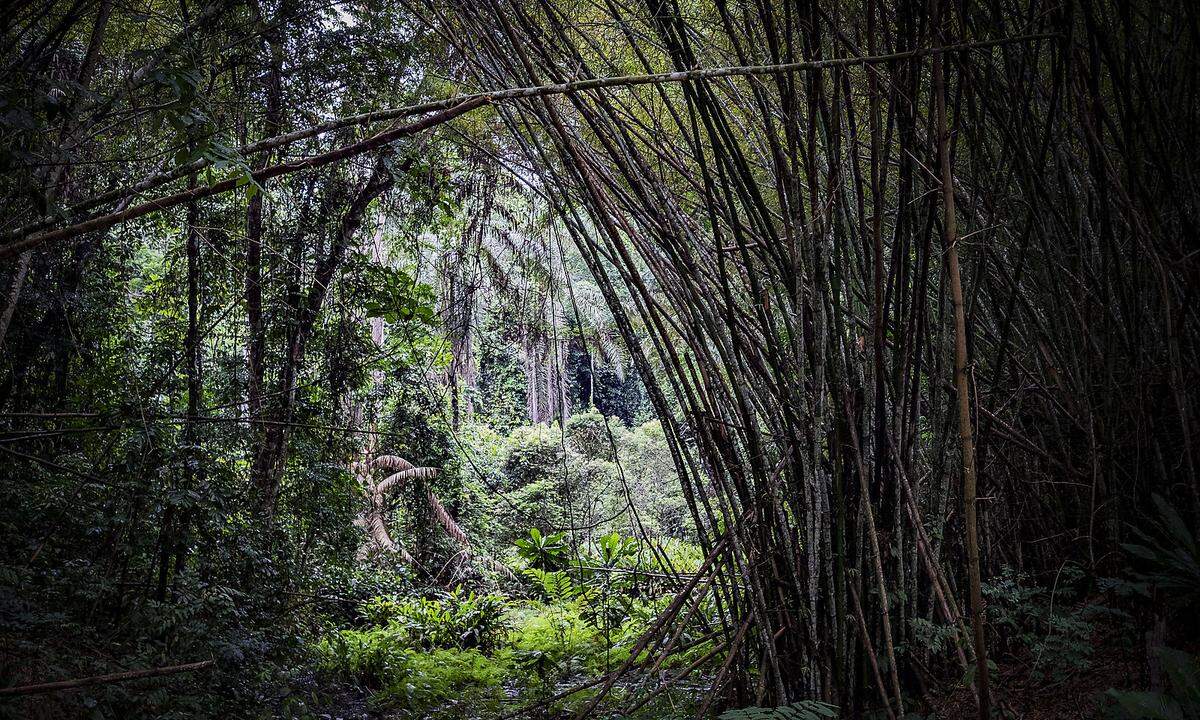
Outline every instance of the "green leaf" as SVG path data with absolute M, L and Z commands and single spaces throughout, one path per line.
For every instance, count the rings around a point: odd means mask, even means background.
M 1182 709 L 1176 701 L 1159 693 L 1134 691 L 1127 692 L 1110 689 L 1106 694 L 1116 702 L 1115 708 L 1110 708 L 1110 716 L 1132 720 L 1186 720 Z

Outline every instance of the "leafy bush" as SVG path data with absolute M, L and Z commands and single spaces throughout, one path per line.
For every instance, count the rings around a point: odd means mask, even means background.
M 477 711 L 484 710 L 489 701 L 496 701 L 504 697 L 503 684 L 511 675 L 511 666 L 506 658 L 490 659 L 476 649 L 462 651 L 452 650 L 437 650 L 426 653 L 406 653 L 402 664 L 384 689 L 372 698 L 372 704 L 381 709 L 392 708 L 406 709 L 423 717 L 430 717 L 436 714 L 448 717 L 462 717 L 462 706 L 468 705 Z
M 516 427 L 508 437 L 508 450 L 503 463 L 503 472 L 508 488 L 519 488 L 538 482 L 550 481 L 561 477 L 564 467 L 564 458 L 561 435 L 556 428 L 545 424 Z
M 375 599 L 361 609 L 370 624 L 366 629 L 340 631 L 319 641 L 314 649 L 318 667 L 325 674 L 372 690 L 371 704 L 382 710 L 397 710 L 420 717 L 465 717 L 469 703 L 471 712 L 487 717 L 506 694 L 527 689 L 551 694 L 562 682 L 601 675 L 624 661 L 650 620 L 660 613 L 671 599 L 666 596 L 646 601 L 625 597 L 601 604 L 599 586 L 573 578 L 565 571 L 525 570 L 549 602 L 512 602 L 495 595 L 479 597 L 454 593 L 435 599 Z M 471 613 L 502 616 L 486 624 L 505 628 L 489 642 L 476 642 L 463 628 L 472 628 Z M 677 667 L 699 658 L 713 647 L 703 642 L 667 662 L 664 667 Z M 619 536 L 606 542 L 609 561 L 617 561 L 631 545 Z M 689 644 L 697 637 L 686 631 L 682 641 Z M 615 613 L 605 619 L 605 610 Z
M 671 568 L 680 573 L 695 573 L 703 562 L 705 554 L 701 546 L 693 542 L 671 538 L 658 544 L 659 549 L 669 561 Z
M 636 539 L 631 537 L 621 537 L 618 533 L 614 532 L 601 536 L 596 542 L 596 546 L 599 553 L 599 563 L 605 567 L 611 568 L 615 567 L 623 560 L 634 557 L 638 551 L 639 545 Z
M 1107 716 L 1115 720 L 1183 720 L 1200 717 L 1200 661 L 1196 657 L 1180 651 L 1168 648 L 1159 648 L 1157 652 L 1168 681 L 1168 689 L 1164 692 L 1145 692 L 1109 690 L 1106 695 L 1112 702 L 1106 709 Z
M 476 415 L 504 434 L 526 421 L 527 390 L 522 358 L 519 350 L 508 345 L 483 343 L 479 355 L 478 400 L 475 404 Z M 503 332 L 504 326 L 495 318 L 488 317 L 484 322 L 484 334 Z
M 620 451 L 627 479 L 642 511 L 643 521 L 651 533 L 682 540 L 695 537 L 693 519 L 678 484 L 675 468 L 662 426 L 657 419 L 631 429 L 622 439 Z
M 604 459 L 584 459 L 572 463 L 564 490 L 564 499 L 571 501 L 575 511 L 576 524 L 595 527 L 597 532 L 613 529 L 613 523 L 607 521 L 615 516 L 622 518 L 627 501 L 617 463 Z
M 400 627 L 389 626 L 382 628 L 373 628 L 366 630 L 342 630 L 320 640 L 314 648 L 318 667 L 322 671 L 375 688 L 380 688 L 389 680 L 402 673 L 411 650 L 407 646 L 407 637 Z
M 526 663 L 536 662 L 542 665 L 548 679 L 556 681 L 579 672 L 603 671 L 606 661 L 611 659 L 610 648 L 595 627 L 584 619 L 577 603 L 560 596 L 559 600 L 551 604 L 523 603 L 516 612 L 511 646 Z M 561 577 L 562 573 L 549 573 L 550 577 Z
M 623 425 L 619 419 L 615 418 L 610 419 L 606 427 L 605 417 L 593 408 L 586 412 L 573 415 L 566 422 L 567 437 L 572 448 L 586 459 L 612 461 L 614 457 L 613 448 L 613 440 Z M 614 434 L 614 438 L 610 439 L 610 428 Z
M 440 706 L 465 702 L 476 704 L 501 697 L 503 683 L 514 676 L 510 654 L 502 653 L 491 659 L 477 649 L 441 649 L 418 651 L 407 646 L 403 630 L 396 626 L 361 631 L 343 631 L 321 641 L 316 648 L 319 669 L 334 676 L 362 684 L 376 691 L 371 698 L 371 704 L 380 709 L 403 709 L 424 717 Z M 444 708 L 450 717 L 461 716 L 450 708 Z
M 950 649 L 958 631 L 954 625 L 936 622 L 923 618 L 917 617 L 911 619 L 909 624 L 913 634 L 913 643 L 914 647 L 925 649 L 934 656 L 942 655 Z
M 569 548 L 565 541 L 565 533 L 560 532 L 544 534 L 537 528 L 531 528 L 527 537 L 515 541 L 519 556 L 526 561 L 531 568 L 543 570 L 558 570 L 565 566 L 568 560 Z

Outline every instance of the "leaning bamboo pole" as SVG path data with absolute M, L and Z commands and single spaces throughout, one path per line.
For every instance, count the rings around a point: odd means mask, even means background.
M 975 677 L 979 717 L 983 720 L 990 719 L 989 679 L 981 582 L 976 499 L 977 476 L 974 437 L 971 418 L 970 383 L 964 298 L 959 259 L 953 176 L 950 157 L 950 140 L 946 112 L 943 62 L 939 55 L 933 58 L 933 89 L 936 114 L 939 164 L 944 212 L 943 235 L 954 317 L 954 375 L 957 398 L 958 424 L 961 444 L 962 492 L 965 523 L 965 538 L 976 666 Z
M 500 102 L 578 93 L 609 88 L 720 79 L 728 77 L 813 72 L 836 68 L 875 65 L 916 58 L 1047 39 L 1048 35 L 1028 35 L 874 56 L 850 57 L 775 65 L 735 66 L 639 75 L 605 77 L 536 86 L 499 89 L 341 118 L 293 132 L 259 141 L 240 149 L 241 156 L 257 155 L 341 129 L 427 114 L 413 123 L 388 129 L 367 139 L 300 160 L 276 164 L 249 173 L 256 183 L 281 175 L 344 161 L 379 149 L 396 140 L 433 127 L 479 107 Z M 52 230 L 56 217 L 44 217 L 3 235 L 8 242 L 0 246 L 0 259 L 11 257 L 46 243 L 63 241 L 87 233 L 105 230 L 115 225 L 194 200 L 233 191 L 245 186 L 250 178 L 236 176 L 211 184 L 166 195 L 118 211 L 99 215 Z M 211 161 L 201 159 L 138 181 L 124 189 L 111 191 L 77 202 L 65 210 L 68 216 L 145 192 L 194 173 L 211 165 Z

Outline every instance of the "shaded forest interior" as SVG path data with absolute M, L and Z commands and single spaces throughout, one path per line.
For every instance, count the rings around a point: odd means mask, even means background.
M 12 1 L 0 15 L 4 74 L 0 86 L 0 718 L 253 718 L 1094 718 L 1183 720 L 1200 717 L 1200 457 L 1193 441 L 1200 414 L 1200 11 L 1186 0 L 896 0 L 399 0 L 130 0 Z

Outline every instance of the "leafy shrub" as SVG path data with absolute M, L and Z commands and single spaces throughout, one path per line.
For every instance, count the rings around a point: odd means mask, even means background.
M 615 435 L 623 425 L 618 418 L 610 419 L 606 428 L 605 417 L 593 408 L 586 412 L 573 415 L 566 422 L 567 437 L 572 448 L 586 459 L 593 460 L 599 459 L 609 461 L 614 460 L 613 441 L 609 435 L 610 427 Z
M 531 528 L 527 537 L 519 539 L 515 541 L 519 556 L 526 561 L 531 568 L 542 570 L 558 570 L 565 566 L 568 560 L 569 548 L 565 541 L 565 533 L 560 532 L 544 534 L 537 528 Z
M 564 498 L 572 501 L 578 518 L 576 523 L 603 529 L 607 529 L 613 527 L 606 520 L 615 516 L 623 516 L 623 510 L 627 501 L 617 463 L 604 459 L 586 459 L 573 463 L 564 488 Z
M 423 717 L 464 717 L 467 702 L 473 711 L 487 715 L 495 702 L 515 689 L 527 688 L 549 693 L 562 682 L 580 676 L 597 677 L 628 658 L 630 649 L 652 618 L 657 616 L 671 599 L 665 596 L 648 601 L 625 599 L 620 619 L 607 628 L 596 621 L 590 593 L 596 592 L 562 571 L 526 570 L 527 575 L 538 583 L 550 602 L 509 602 L 496 596 L 471 599 L 458 593 L 458 606 L 448 599 L 376 600 L 363 607 L 363 613 L 373 625 L 361 630 L 343 630 L 321 640 L 314 649 L 320 671 L 373 690 L 372 704 L 381 709 L 401 711 Z M 497 624 L 506 629 L 490 643 L 462 642 L 462 607 L 484 600 L 504 616 Z M 711 641 L 696 646 L 665 664 L 668 668 L 688 663 L 712 649 Z M 695 638 L 685 633 L 684 643 Z
M 390 679 L 402 672 L 410 651 L 407 646 L 407 638 L 400 627 L 390 627 L 361 630 L 342 630 L 320 640 L 315 647 L 318 669 L 377 689 Z
M 553 480 L 562 476 L 564 458 L 561 435 L 556 428 L 545 424 L 516 427 L 508 436 L 508 450 L 503 463 L 503 472 L 508 488 L 519 488 L 538 482 Z
M 425 653 L 406 653 L 402 664 L 384 689 L 372 698 L 372 704 L 381 709 L 392 708 L 407 709 L 423 717 L 430 717 L 433 709 L 440 709 L 439 714 L 449 717 L 462 717 L 462 705 L 469 705 L 477 709 L 488 701 L 497 701 L 503 697 L 503 684 L 511 675 L 511 667 L 506 658 L 492 659 L 475 649 L 461 651 L 444 649 Z
M 662 568 L 666 570 L 672 569 L 681 573 L 695 573 L 703 562 L 705 554 L 701 546 L 693 542 L 669 537 L 666 541 L 658 543 L 659 550 L 666 556 L 670 563 L 671 568 Z
M 682 540 L 695 536 L 693 519 L 678 484 L 676 471 L 662 427 L 657 419 L 631 429 L 623 438 L 620 450 L 626 477 L 637 500 L 644 522 L 651 533 Z
M 459 431 L 460 440 L 470 451 L 470 467 L 472 474 L 476 472 L 483 474 L 490 483 L 504 483 L 503 469 L 508 453 L 508 438 L 487 425 L 478 423 L 465 423 Z
M 913 646 L 925 649 L 934 656 L 938 656 L 948 651 L 952 646 L 957 630 L 954 625 L 932 621 L 919 617 L 910 619 L 910 626 L 913 632 Z
M 597 539 L 596 546 L 599 553 L 599 563 L 605 567 L 611 568 L 615 567 L 623 560 L 634 557 L 637 553 L 639 545 L 636 539 L 631 537 L 621 537 L 618 533 L 614 532 L 604 535 Z
M 406 646 L 403 630 L 395 626 L 360 631 L 343 631 L 321 641 L 317 646 L 318 668 L 325 672 L 376 690 L 370 702 L 379 709 L 403 709 L 423 717 L 431 716 L 430 711 L 441 706 L 463 702 L 477 704 L 502 697 L 504 682 L 513 678 L 513 666 L 510 654 L 502 653 L 491 659 L 477 649 L 441 649 L 418 651 Z M 450 717 L 461 716 L 451 708 L 444 708 Z
M 1164 692 L 1145 692 L 1109 690 L 1106 694 L 1111 703 L 1106 709 L 1107 716 L 1115 720 L 1183 720 L 1200 717 L 1200 660 L 1186 653 L 1168 648 L 1158 648 L 1157 652 L 1168 681 L 1168 689 Z
M 516 613 L 512 638 L 512 647 L 525 662 L 541 664 L 546 677 L 555 680 L 573 675 L 577 672 L 602 669 L 610 656 L 609 647 L 596 629 L 583 618 L 578 604 L 561 596 L 554 604 L 524 603 Z M 546 573 L 550 577 L 562 577 L 563 573 Z

